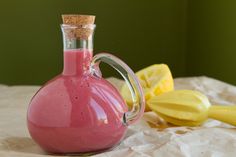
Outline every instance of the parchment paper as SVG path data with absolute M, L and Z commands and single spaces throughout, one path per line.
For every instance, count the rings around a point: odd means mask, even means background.
M 147 112 L 137 124 L 130 126 L 126 135 L 121 144 L 112 150 L 104 153 L 95 155 L 97 157 L 137 157 L 148 157 L 152 156 L 161 157 L 232 157 L 236 156 L 236 131 L 235 127 L 210 119 L 200 127 L 178 127 L 168 124 L 163 121 L 153 112 Z M 26 125 L 26 117 L 27 107 L 30 99 L 39 88 L 38 86 L 10 86 L 0 85 L 0 157 L 41 157 L 58 156 L 56 155 L 49 155 L 42 151 L 29 136 Z M 175 89 L 192 89 L 200 91 L 207 95 L 212 104 L 216 104 L 231 105 L 236 104 L 236 87 L 207 77 L 193 77 L 189 78 L 179 78 L 175 79 Z M 119 88 L 123 83 L 122 81 L 115 79 L 108 79 L 112 82 Z

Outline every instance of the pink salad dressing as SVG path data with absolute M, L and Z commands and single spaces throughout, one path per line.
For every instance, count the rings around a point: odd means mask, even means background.
M 44 85 L 33 98 L 28 109 L 28 116 L 27 118 L 29 131 L 33 139 L 44 149 L 49 152 L 60 153 L 88 152 L 106 149 L 118 144 L 124 135 L 127 129 L 122 122 L 123 115 L 127 110 L 127 106 L 117 90 L 107 81 L 104 79 L 92 76 L 89 70 L 90 63 L 92 58 L 92 52 L 85 50 L 76 49 L 78 50 L 68 50 L 64 52 L 64 68 L 63 73 Z

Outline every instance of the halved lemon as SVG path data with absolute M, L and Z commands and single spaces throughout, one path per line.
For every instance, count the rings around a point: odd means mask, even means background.
M 174 84 L 172 75 L 169 68 L 166 64 L 155 64 L 138 71 L 136 74 L 140 82 L 143 89 L 146 101 L 150 99 L 152 97 L 161 94 L 165 92 L 172 91 L 174 88 Z M 127 85 L 124 85 L 121 90 L 121 93 L 126 102 L 129 106 L 132 104 L 132 98 L 129 90 Z M 148 106 L 147 104 L 145 110 L 148 111 L 150 110 Z

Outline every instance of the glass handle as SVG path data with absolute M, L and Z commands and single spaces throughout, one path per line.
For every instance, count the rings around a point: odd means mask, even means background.
M 92 61 L 91 64 L 90 70 L 92 74 L 98 77 L 101 77 L 101 73 L 99 69 L 99 65 L 101 61 L 106 63 L 118 71 L 122 76 L 127 84 L 129 89 L 131 93 L 133 104 L 132 109 L 124 114 L 123 118 L 123 122 L 125 125 L 129 125 L 137 121 L 143 114 L 145 107 L 145 101 L 143 91 L 138 79 L 132 70 L 123 61 L 116 57 L 110 54 L 105 53 L 101 53 L 94 56 Z

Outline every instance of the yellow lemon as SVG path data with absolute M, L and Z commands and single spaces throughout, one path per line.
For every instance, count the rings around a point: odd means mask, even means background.
M 232 125 L 236 126 L 236 105 L 231 106 L 217 105 L 211 105 L 207 97 L 201 93 L 197 91 L 189 90 L 177 90 L 175 91 L 167 92 L 149 99 L 147 103 L 151 109 L 166 121 L 173 124 L 183 126 L 196 126 L 200 125 L 204 122 L 209 118 L 215 119 Z
M 172 75 L 169 68 L 166 64 L 155 64 L 138 71 L 136 74 L 140 82 L 144 92 L 146 101 L 150 99 L 152 97 L 163 93 L 166 92 L 172 91 L 174 88 L 174 84 Z M 132 104 L 132 98 L 129 90 L 127 85 L 124 85 L 121 90 L 121 93 L 124 98 L 129 106 Z M 146 104 L 146 111 L 148 111 L 150 110 L 148 106 Z
M 188 90 L 177 90 L 175 91 L 167 92 L 149 99 L 148 102 L 149 107 L 161 117 L 168 122 L 176 125 L 185 126 L 195 126 L 199 125 L 205 121 L 208 117 L 208 109 L 211 105 L 207 97 L 201 93 L 196 91 Z

